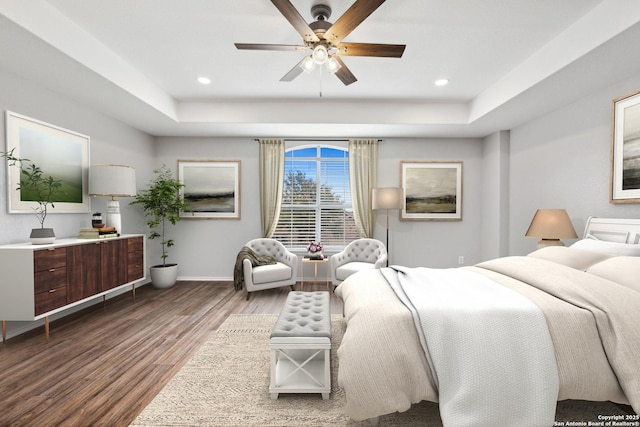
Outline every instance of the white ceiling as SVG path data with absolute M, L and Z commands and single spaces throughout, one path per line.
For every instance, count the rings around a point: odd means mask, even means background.
M 278 80 L 302 58 L 305 53 L 237 50 L 233 42 L 299 44 L 302 38 L 269 0 L 226 1 L 222 0 L 0 0 L 0 70 L 20 75 L 87 104 L 153 135 L 344 137 L 484 136 L 497 130 L 508 129 L 587 94 L 598 87 L 640 73 L 640 55 L 636 55 L 640 31 L 640 2 L 633 0 L 387 0 L 344 40 L 353 42 L 407 44 L 401 59 L 352 57 L 342 58 L 359 81 L 346 87 L 336 77 L 318 69 L 287 83 Z M 324 0 L 333 10 L 332 23 L 352 4 L 353 0 Z M 299 12 L 311 23 L 310 7 L 320 0 L 291 0 Z M 212 84 L 204 86 L 196 82 L 198 75 L 211 78 Z M 434 80 L 448 77 L 450 85 L 436 88 Z

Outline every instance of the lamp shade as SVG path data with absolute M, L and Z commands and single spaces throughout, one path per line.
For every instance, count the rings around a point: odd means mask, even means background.
M 402 188 L 388 187 L 381 188 L 374 188 L 372 191 L 372 209 L 402 209 L 404 206 L 404 192 Z
M 538 209 L 535 214 L 525 236 L 530 237 L 536 237 L 546 239 L 577 238 L 577 234 L 565 209 Z
M 93 196 L 126 197 L 132 197 L 136 196 L 136 188 L 135 169 L 129 166 L 105 164 L 92 164 L 89 170 L 89 194 Z

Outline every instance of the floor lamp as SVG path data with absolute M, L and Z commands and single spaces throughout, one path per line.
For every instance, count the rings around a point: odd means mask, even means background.
M 386 240 L 385 244 L 389 255 L 389 210 L 392 209 L 396 210 L 404 208 L 404 192 L 402 188 L 388 187 L 384 187 L 382 188 L 374 188 L 372 191 L 372 209 L 377 210 L 386 210 Z M 387 267 L 388 265 L 388 257 L 387 259 Z
M 129 166 L 105 164 L 92 164 L 89 170 L 89 194 L 92 196 L 102 196 L 111 197 L 107 204 L 106 227 L 115 227 L 116 233 L 122 233 L 119 203 L 116 197 L 134 197 L 136 193 L 135 169 Z

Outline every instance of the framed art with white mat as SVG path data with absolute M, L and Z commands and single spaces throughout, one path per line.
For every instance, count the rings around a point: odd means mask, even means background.
M 610 203 L 640 203 L 640 91 L 635 92 L 613 100 L 612 113 L 611 179 Z

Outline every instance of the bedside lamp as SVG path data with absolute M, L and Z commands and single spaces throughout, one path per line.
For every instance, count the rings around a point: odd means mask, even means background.
M 538 249 L 548 246 L 564 246 L 564 243 L 559 239 L 564 238 L 578 238 L 566 210 L 562 209 L 538 209 L 535 214 L 525 236 L 530 237 L 538 237 L 542 239 L 537 244 Z
M 106 226 L 115 228 L 118 233 L 122 233 L 119 203 L 115 198 L 118 197 L 135 197 L 136 191 L 135 169 L 129 166 L 105 164 L 91 164 L 89 171 L 89 194 L 92 196 L 99 196 L 112 197 L 107 203 Z
M 377 210 L 386 210 L 386 240 L 385 244 L 388 252 L 389 224 L 389 216 L 388 211 L 391 209 L 398 210 L 404 208 L 404 192 L 402 188 L 388 187 L 381 188 L 374 188 L 372 191 L 372 209 Z M 388 264 L 388 257 L 387 259 L 387 266 Z

